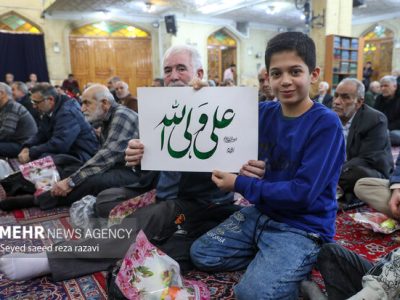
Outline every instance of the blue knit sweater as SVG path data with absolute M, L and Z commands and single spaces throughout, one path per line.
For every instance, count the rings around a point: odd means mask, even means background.
M 283 116 L 280 102 L 262 102 L 259 108 L 259 159 L 266 162 L 266 171 L 263 180 L 238 175 L 235 185 L 235 190 L 240 193 L 258 208 L 263 213 L 275 220 L 309 232 L 318 234 L 325 241 L 332 241 L 335 231 L 335 222 L 337 207 L 335 195 L 336 187 L 340 174 L 341 167 L 345 159 L 345 147 L 341 124 L 336 114 L 319 103 L 314 103 L 312 107 L 302 115 L 296 118 L 287 118 Z

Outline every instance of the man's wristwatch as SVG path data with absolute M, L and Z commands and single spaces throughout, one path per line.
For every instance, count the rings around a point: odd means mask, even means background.
M 68 185 L 70 188 L 74 188 L 76 186 L 72 179 L 70 178 L 69 178 L 68 183 Z

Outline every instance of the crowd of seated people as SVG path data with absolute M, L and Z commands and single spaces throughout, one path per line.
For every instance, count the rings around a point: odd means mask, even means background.
M 266 51 L 266 68 L 259 71 L 259 160 L 245 162 L 239 175 L 216 171 L 211 173 L 171 172 L 144 172 L 138 168 L 145 149 L 139 138 L 137 100 L 130 92 L 128 84 L 115 75 L 106 84 L 92 83 L 81 92 L 72 74 L 63 83 L 61 92 L 49 84 L 36 82 L 38 78 L 31 77 L 32 86 L 8 78 L 7 84 L 0 82 L 0 156 L 14 158 L 24 163 L 49 155 L 53 158 L 62 178 L 49 192 L 17 202 L 12 196 L 0 202 L 0 208 L 6 210 L 37 205 L 42 209 L 70 205 L 87 195 L 97 196 L 94 209 L 97 216 L 107 218 L 112 208 L 124 201 L 156 187 L 157 203 L 140 209 L 115 227 L 134 227 L 135 234 L 123 241 L 112 239 L 97 240 L 87 239 L 64 241 L 59 245 L 102 245 L 97 255 L 74 252 L 73 257 L 58 252 L 38 253 L 22 260 L 12 254 L 0 257 L 0 270 L 13 280 L 24 280 L 48 274 L 58 281 L 106 270 L 124 256 L 140 229 L 161 248 L 182 264 L 184 270 L 195 267 L 209 272 L 247 269 L 234 291 L 238 299 L 259 299 L 296 298 L 301 288 L 311 299 L 326 299 L 317 286 L 307 281 L 310 272 L 315 265 L 324 277 L 329 299 L 393 299 L 399 292 L 400 285 L 387 287 L 381 271 L 377 267 L 333 242 L 337 203 L 347 203 L 357 198 L 393 218 L 400 220 L 400 157 L 394 168 L 391 145 L 400 145 L 397 141 L 400 103 L 396 77 L 386 76 L 378 82 L 371 82 L 367 93 L 362 82 L 353 78 L 343 79 L 330 98 L 327 83 L 321 81 L 318 96 L 312 100 L 309 96 L 310 85 L 317 83 L 320 70 L 315 63 L 315 44 L 304 34 L 293 32 L 278 35 L 269 42 Z M 203 86 L 203 69 L 199 53 L 194 47 L 174 46 L 166 51 L 163 61 L 164 78 L 155 78 L 151 86 Z M 185 265 L 170 246 L 178 230 L 192 234 L 183 248 Z M 233 192 L 241 193 L 253 206 L 243 208 L 233 205 Z M 399 254 L 395 251 L 379 265 L 387 269 L 398 261 Z M 186 222 L 178 226 L 175 220 L 182 214 L 186 216 Z M 235 83 L 228 78 L 221 86 L 231 86 Z M 400 279 L 400 273 L 393 272 L 392 277 Z M 290 156 L 285 165 L 283 152 Z M 233 224 L 238 231 L 228 230 Z M 271 150 L 270 142 L 279 150 Z M 288 246 L 287 240 L 296 241 Z M 376 298 L 364 298 L 372 294 Z

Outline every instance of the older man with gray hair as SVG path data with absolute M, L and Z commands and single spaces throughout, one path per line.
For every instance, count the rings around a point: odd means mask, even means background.
M 24 206 L 31 206 L 35 204 L 39 205 L 43 209 L 48 209 L 56 206 L 65 205 L 69 205 L 87 195 L 96 195 L 105 189 L 124 186 L 137 182 L 141 173 L 138 169 L 135 173 L 131 167 L 125 166 L 124 156 L 129 140 L 138 137 L 138 117 L 135 112 L 117 103 L 111 93 L 105 85 L 95 84 L 85 90 L 82 95 L 82 105 L 81 109 L 87 121 L 91 123 L 101 123 L 100 138 L 100 149 L 84 164 L 71 175 L 65 173 L 66 177 L 61 174 L 64 179 L 56 183 L 51 191 L 46 192 L 40 195 L 33 201 L 29 203 L 24 202 Z M 12 203 L 8 206 L 12 209 Z
M 141 229 L 149 239 L 188 270 L 190 264 L 189 251 L 190 246 L 194 239 L 218 224 L 239 208 L 231 204 L 233 197 L 232 193 L 221 191 L 211 180 L 211 173 L 161 171 L 157 186 L 157 203 L 139 209 L 123 220 L 121 224 L 112 225 L 111 230 L 131 229 L 132 233 L 123 238 L 114 237 L 97 239 L 93 238 L 87 238 L 65 241 L 58 244 L 60 249 L 68 247 L 75 249 L 82 247 L 86 248 L 96 244 L 99 251 L 90 252 L 74 251 L 70 253 L 61 251 L 51 251 L 47 253 L 21 254 L 12 253 L 0 258 L 0 270 L 8 278 L 14 280 L 24 280 L 50 273 L 55 281 L 64 280 L 108 269 L 121 259 L 134 241 Z M 165 86 L 186 86 L 190 84 L 200 86 L 200 81 L 203 77 L 203 69 L 199 52 L 191 46 L 184 45 L 170 47 L 164 55 L 163 66 Z M 128 165 L 139 167 L 144 147 L 137 138 L 130 141 L 126 153 L 126 160 Z M 121 196 L 129 191 L 119 191 Z M 112 188 L 113 192 L 116 196 L 119 192 Z M 31 267 L 25 269 L 26 264 Z
M 35 121 L 31 115 L 24 106 L 12 100 L 12 89 L 6 84 L 0 81 L 0 156 L 8 157 L 12 158 L 17 157 L 22 148 L 22 144 L 37 133 L 37 127 Z
M 329 108 L 332 108 L 332 103 L 333 97 L 328 93 L 329 87 L 329 83 L 325 81 L 321 81 L 319 84 L 318 89 L 318 96 L 316 96 L 314 100 L 323 104 Z
M 376 99 L 374 108 L 380 111 L 385 114 L 388 120 L 388 128 L 390 132 L 390 138 L 392 146 L 396 146 L 400 145 L 400 95 L 398 91 L 397 78 L 393 76 L 388 75 L 383 77 L 380 81 L 381 89 L 381 94 Z
M 393 169 L 393 161 L 387 129 L 387 120 L 384 114 L 364 104 L 364 96 L 365 88 L 361 81 L 354 78 L 346 78 L 339 83 L 334 95 L 332 108 L 337 114 L 341 121 L 346 144 L 346 161 L 343 166 L 339 181 L 339 189 L 344 195 L 344 199 L 340 199 L 346 204 L 352 203 L 354 185 L 358 179 L 365 177 L 388 178 Z
M 111 93 L 105 85 L 95 84 L 85 90 L 82 95 L 82 105 L 81 109 L 87 121 L 91 123 L 101 121 L 100 142 L 100 148 L 96 154 L 74 173 L 56 184 L 51 191 L 43 194 L 39 196 L 38 202 L 41 208 L 45 209 L 59 205 L 69 205 L 87 195 L 96 195 L 100 192 L 108 188 L 125 186 L 133 183 L 139 180 L 141 173 L 138 169 L 136 173 L 132 168 L 125 166 L 124 156 L 129 140 L 138 137 L 138 115 L 133 111 L 117 103 Z
M 114 84 L 116 95 L 118 99 L 120 104 L 124 105 L 129 108 L 135 111 L 136 112 L 138 111 L 137 100 L 136 98 L 132 96 L 129 90 L 129 87 L 127 83 L 123 81 L 119 81 Z

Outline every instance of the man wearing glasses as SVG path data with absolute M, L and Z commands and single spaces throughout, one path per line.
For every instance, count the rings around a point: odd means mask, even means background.
M 22 151 L 19 153 L 18 158 L 21 163 L 26 163 L 44 156 L 62 154 L 66 155 L 76 162 L 81 165 L 93 156 L 96 152 L 98 148 L 98 142 L 93 130 L 84 117 L 77 102 L 74 100 L 62 95 L 58 95 L 54 87 L 49 84 L 37 84 L 31 91 L 31 101 L 33 106 L 42 115 L 37 134 L 24 143 Z

